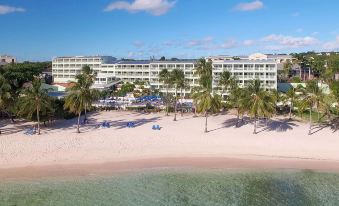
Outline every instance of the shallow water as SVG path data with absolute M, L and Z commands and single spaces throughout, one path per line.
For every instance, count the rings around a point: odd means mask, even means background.
M 18 206 L 25 205 L 83 205 L 87 206 L 102 205 L 128 205 L 148 206 L 201 205 L 217 206 L 226 205 L 242 205 L 246 206 L 255 205 L 261 206 L 268 205 L 278 206 L 283 205 L 309 206 L 316 205 L 339 205 L 339 174 L 314 172 L 310 171 L 264 171 L 206 170 L 161 169 L 163 170 L 144 170 L 123 175 L 62 178 L 53 178 L 37 180 L 13 181 L 0 182 L 0 205 Z

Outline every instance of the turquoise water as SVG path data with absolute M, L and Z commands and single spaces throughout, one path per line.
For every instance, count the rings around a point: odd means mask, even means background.
M 239 205 L 249 206 L 254 205 L 262 206 L 267 205 L 273 206 L 288 205 L 298 206 L 327 205 L 339 205 L 339 174 L 325 173 L 320 173 L 309 171 L 271 171 L 261 172 L 257 171 L 211 170 L 201 170 L 197 171 L 189 170 L 173 169 L 169 170 L 145 170 L 127 174 L 102 177 L 98 176 L 65 178 L 55 178 L 38 180 L 14 181 L 0 182 L 0 205 L 12 206 L 31 205 L 58 205 L 79 205 L 90 206 L 101 205 L 132 206 L 136 205 L 144 206 L 205 205 L 213 206 L 230 205 L 234 206 Z

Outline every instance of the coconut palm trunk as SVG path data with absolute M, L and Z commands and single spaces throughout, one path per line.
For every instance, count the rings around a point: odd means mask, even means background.
M 290 105 L 289 118 L 290 121 L 292 118 L 292 113 L 293 103 L 291 101 Z
M 170 97 L 168 95 L 169 91 L 168 93 L 169 88 L 167 87 L 169 87 L 167 83 L 166 88 L 166 99 L 167 97 L 166 104 L 166 116 L 169 116 L 169 101 L 168 97 Z
M 181 96 L 181 117 L 183 117 L 183 96 L 182 87 L 180 92 Z
M 37 125 L 38 135 L 40 135 L 40 119 L 39 112 L 40 112 L 39 109 L 40 111 L 39 106 L 37 106 Z
M 317 116 L 318 122 L 320 122 L 320 118 L 319 107 L 319 103 L 317 103 Z
M 208 123 L 208 113 L 206 110 L 205 115 L 205 131 L 203 132 L 207 133 L 208 131 L 207 127 Z
M 253 134 L 257 134 L 257 115 L 255 115 L 254 118 L 254 129 Z
M 236 127 L 239 127 L 239 124 L 240 114 L 238 109 L 237 114 L 237 118 Z
M 195 117 L 199 116 L 197 114 L 197 106 L 195 104 L 194 109 L 195 107 L 194 112 L 194 117 Z
M 77 129 L 77 133 L 80 133 L 80 120 L 81 116 L 81 112 L 80 110 L 78 117 Z
M 308 135 L 311 135 L 312 129 L 312 108 L 310 108 L 309 115 L 309 131 Z
M 177 117 L 177 85 L 175 88 L 175 100 L 174 115 L 174 120 L 172 121 L 177 121 L 176 115 Z
M 86 122 L 87 118 L 87 105 L 85 105 L 84 112 L 84 124 Z

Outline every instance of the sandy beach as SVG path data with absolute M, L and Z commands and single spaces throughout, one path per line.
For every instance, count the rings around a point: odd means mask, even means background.
M 58 121 L 50 127 L 42 127 L 42 135 L 27 136 L 23 134 L 24 129 L 30 127 L 29 123 L 18 122 L 2 128 L 2 134 L 0 138 L 0 178 L 8 178 L 21 177 L 25 172 L 27 176 L 44 176 L 50 174 L 58 175 L 65 174 L 88 174 L 94 171 L 107 170 L 120 170 L 140 168 L 167 167 L 176 166 L 236 168 L 287 168 L 332 170 L 339 171 L 339 135 L 327 127 L 314 126 L 312 135 L 308 135 L 308 124 L 296 121 L 289 122 L 284 118 L 275 118 L 266 125 L 262 123 L 258 134 L 253 135 L 253 125 L 247 118 L 241 127 L 235 128 L 236 117 L 232 115 L 218 115 L 209 117 L 208 133 L 203 132 L 205 118 L 201 117 L 193 118 L 192 114 L 186 114 L 182 117 L 178 114 L 178 121 L 174 122 L 172 116 L 166 116 L 162 113 L 156 114 L 147 114 L 112 111 L 108 112 L 92 113 L 89 117 L 89 124 L 81 128 L 82 134 L 76 134 L 76 120 Z M 101 129 L 96 126 L 106 120 L 110 122 L 111 127 L 107 129 Z M 128 121 L 136 122 L 136 128 L 125 128 Z M 151 130 L 155 123 L 162 127 L 160 131 Z

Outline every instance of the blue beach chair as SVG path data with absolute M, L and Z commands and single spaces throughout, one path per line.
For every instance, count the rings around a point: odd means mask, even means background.
M 134 128 L 135 127 L 135 123 L 133 122 L 128 122 L 127 125 L 128 128 Z

